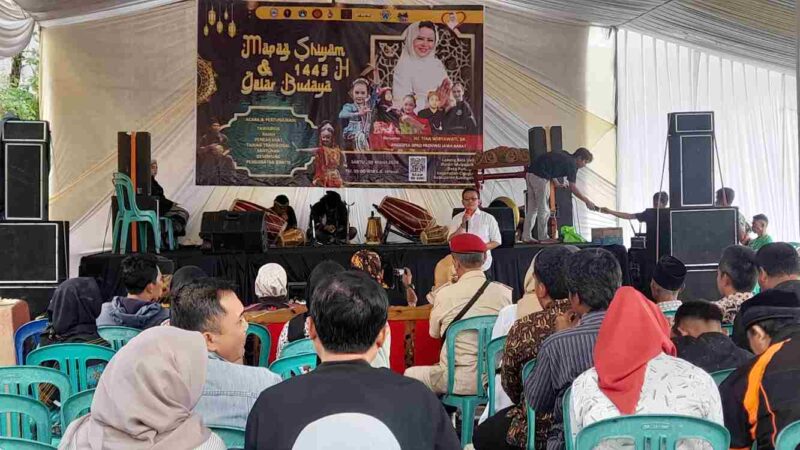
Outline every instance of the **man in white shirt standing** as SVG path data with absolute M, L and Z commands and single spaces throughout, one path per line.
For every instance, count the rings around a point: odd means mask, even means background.
M 490 214 L 480 209 L 481 203 L 480 194 L 478 190 L 474 188 L 467 188 L 462 191 L 462 204 L 465 209 L 464 211 L 454 216 L 449 227 L 450 234 L 448 240 L 457 235 L 467 233 L 479 236 L 487 245 L 486 259 L 482 267 L 482 271 L 486 271 L 491 267 L 492 261 L 491 250 L 499 246 L 501 242 L 501 236 L 498 224 L 495 218 Z

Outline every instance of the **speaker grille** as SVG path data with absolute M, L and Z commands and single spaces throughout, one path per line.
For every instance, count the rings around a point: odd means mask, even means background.
M 45 182 L 46 175 L 43 171 L 43 163 L 45 144 L 25 143 L 13 143 L 5 145 L 5 192 L 6 218 L 12 220 L 47 220 L 44 206 L 46 201 Z

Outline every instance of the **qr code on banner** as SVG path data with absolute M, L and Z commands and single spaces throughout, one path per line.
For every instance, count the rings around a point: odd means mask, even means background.
M 409 181 L 416 182 L 427 182 L 427 156 L 409 156 Z

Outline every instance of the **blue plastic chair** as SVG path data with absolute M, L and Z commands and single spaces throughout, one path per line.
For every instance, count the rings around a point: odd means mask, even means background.
M 284 358 L 300 354 L 313 353 L 317 353 L 312 342 L 309 338 L 305 338 L 295 341 L 291 342 L 285 345 L 282 350 L 278 358 Z
M 317 357 L 316 353 L 304 353 L 278 359 L 270 365 L 269 370 L 279 375 L 284 380 L 285 380 L 293 376 L 301 375 L 307 371 L 315 369 L 317 365 Z
M 723 370 L 711 373 L 711 375 L 717 386 L 720 386 L 725 379 L 733 372 L 737 369 L 725 369 L 727 370 Z
M 36 347 L 38 347 L 40 340 L 40 336 L 46 328 L 48 324 L 48 319 L 41 319 L 28 322 L 19 327 L 14 334 L 14 340 L 16 355 L 16 361 L 17 365 L 23 364 L 25 359 L 24 350 L 24 343 L 29 338 L 33 338 Z
M 565 392 L 562 401 L 562 415 L 565 446 L 566 450 L 575 450 L 575 442 L 572 438 L 570 415 L 571 385 Z
M 21 396 L 9 394 L 0 394 L 0 414 L 4 415 L 11 413 L 12 421 L 5 420 L 0 423 L 0 436 L 22 438 L 50 444 L 51 440 L 51 423 L 48 410 L 46 406 L 37 400 Z M 23 417 L 14 419 L 18 415 Z M 35 434 L 32 426 L 35 425 Z
M 35 400 L 39 400 L 42 390 L 54 390 L 47 395 L 55 394 L 56 389 L 58 393 L 58 398 L 62 401 L 70 397 L 72 391 L 68 377 L 56 369 L 34 366 L 9 366 L 0 368 L 0 393 L 23 396 Z M 19 429 L 19 416 L 14 414 L 10 418 L 12 427 Z M 51 416 L 51 425 L 58 421 L 58 411 L 54 410 Z M 0 424 L 4 423 L 10 417 L 0 417 Z
M 496 377 L 498 364 L 497 357 L 501 355 L 505 345 L 507 336 L 502 336 L 492 340 L 488 345 L 486 354 L 488 373 L 488 413 L 490 417 L 496 413 L 495 396 L 496 388 Z
M 6 437 L 0 437 L 0 449 L 5 450 L 56 450 L 56 447 L 44 443 L 26 439 Z
M 491 338 L 492 329 L 497 318 L 495 315 L 484 315 L 461 320 L 452 324 L 448 327 L 446 340 L 448 377 L 447 394 L 442 397 L 442 402 L 447 405 L 458 408 L 462 413 L 462 421 L 460 434 L 462 447 L 472 442 L 472 435 L 474 426 L 475 412 L 478 405 L 488 403 L 488 398 L 482 382 L 484 376 L 487 372 L 486 367 L 486 359 L 487 348 Z M 478 332 L 477 346 L 476 395 L 462 395 L 454 394 L 455 376 L 455 342 L 458 335 L 463 332 Z
M 722 326 L 723 330 L 728 336 L 732 336 L 733 334 L 733 325 L 731 324 L 723 324 Z
M 80 417 L 89 413 L 95 391 L 95 389 L 91 389 L 79 393 L 70 397 L 65 401 L 63 403 L 61 409 L 62 430 L 66 430 L 71 422 Z
M 161 242 L 161 235 L 160 224 L 157 211 L 149 210 L 140 210 L 136 202 L 132 181 L 128 176 L 122 173 L 117 172 L 113 174 L 112 181 L 116 191 L 118 209 L 113 228 L 113 252 L 126 253 L 128 234 L 131 223 L 137 224 L 142 245 L 139 250 L 143 252 L 147 251 L 148 243 L 146 224 L 150 224 L 152 228 L 156 253 L 160 253 Z
M 257 337 L 260 341 L 258 359 L 258 366 L 260 367 L 269 368 L 269 355 L 271 347 L 271 336 L 267 328 L 257 324 L 251 323 L 248 325 L 247 334 L 248 336 L 253 335 Z
M 174 235 L 174 228 L 172 219 L 168 217 L 161 217 L 160 219 L 162 230 L 165 230 L 167 234 L 167 240 L 166 245 L 169 250 L 173 250 L 177 249 L 177 244 Z
M 49 363 L 56 363 L 59 371 L 65 374 L 69 379 L 73 395 L 94 387 L 90 382 L 87 367 L 90 361 L 102 361 L 107 363 L 113 358 L 115 351 L 110 348 L 91 344 L 71 343 L 69 344 L 56 344 L 40 348 L 30 353 L 26 360 L 26 365 L 41 365 Z
M 217 426 L 209 426 L 210 430 L 218 435 L 229 449 L 237 449 L 244 448 L 245 444 L 245 431 L 244 429 L 229 427 Z
M 610 439 L 630 439 L 634 441 L 636 450 L 657 449 L 673 450 L 677 448 L 678 441 L 688 439 L 699 439 L 709 442 L 714 450 L 725 450 L 729 448 L 730 438 L 729 432 L 722 425 L 699 418 L 675 415 L 631 415 L 603 420 L 590 425 L 579 432 L 576 441 L 576 450 L 586 450 L 594 448 L 603 441 Z
M 142 330 L 134 328 L 121 326 L 102 326 L 98 328 L 98 334 L 106 341 L 110 344 L 114 351 L 117 351 L 139 334 Z
M 527 441 L 526 450 L 535 450 L 535 423 L 536 425 L 535 411 L 526 399 L 522 399 L 526 403 L 527 429 Z M 525 363 L 522 369 L 522 377 L 523 383 L 534 370 L 536 363 L 536 358 Z
M 796 421 L 785 427 L 778 435 L 776 441 L 775 450 L 795 450 L 798 445 L 800 445 L 800 421 Z

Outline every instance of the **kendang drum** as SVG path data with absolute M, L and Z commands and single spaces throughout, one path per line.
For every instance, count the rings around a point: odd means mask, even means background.
M 268 241 L 270 245 L 275 245 L 281 232 L 283 232 L 287 223 L 285 219 L 281 216 L 276 214 L 271 210 L 255 203 L 239 199 L 235 199 L 230 209 L 230 210 L 243 212 L 250 211 L 265 211 L 264 220 L 266 225 Z
M 382 240 L 383 235 L 383 231 L 382 227 L 381 218 L 374 216 L 374 212 L 367 220 L 367 228 L 365 236 L 366 238 L 366 244 L 373 245 L 380 244 Z
M 434 217 L 425 209 L 411 202 L 397 198 L 386 196 L 379 205 L 374 205 L 375 209 L 387 219 L 387 230 L 394 232 L 403 237 L 410 240 L 418 241 L 422 232 L 432 226 L 436 225 Z M 390 230 L 390 227 L 394 227 L 398 230 Z
M 277 245 L 280 247 L 295 247 L 305 245 L 306 242 L 305 233 L 299 229 L 295 228 L 285 230 L 279 235 Z
M 432 245 L 443 244 L 447 243 L 449 234 L 449 228 L 446 226 L 441 226 L 435 225 L 423 231 L 420 236 L 422 243 L 428 245 Z

